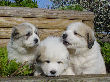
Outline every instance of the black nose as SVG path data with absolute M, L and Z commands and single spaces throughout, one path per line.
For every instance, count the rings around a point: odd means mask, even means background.
M 65 39 L 67 38 L 67 34 L 63 34 L 62 38 L 63 36 L 63 39 Z
M 49 72 L 52 74 L 55 74 L 56 72 L 57 71 L 53 70 Z
M 35 40 L 34 38 L 34 42 L 37 43 L 38 41 L 37 37 Z

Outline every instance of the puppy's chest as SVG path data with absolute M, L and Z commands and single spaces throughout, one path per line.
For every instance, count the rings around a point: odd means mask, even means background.
M 25 55 L 17 55 L 17 57 L 16 57 L 18 62 L 23 62 L 27 61 L 27 63 L 33 63 L 31 62 L 35 59 L 35 55 L 33 54 L 27 54 Z
M 35 56 L 33 54 L 29 54 L 29 55 L 22 56 L 22 60 L 29 61 L 29 60 L 33 60 Z
M 79 57 L 75 56 L 70 58 L 71 62 L 71 65 L 77 70 L 78 70 L 84 69 L 90 65 L 87 64 L 91 61 L 89 59 L 91 58 L 88 57 L 81 57 L 77 56 Z

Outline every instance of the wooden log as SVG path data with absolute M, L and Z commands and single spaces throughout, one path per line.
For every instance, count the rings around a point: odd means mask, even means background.
M 45 38 L 49 36 L 61 36 L 64 30 L 63 29 L 39 29 L 39 37 L 40 37 L 40 40 L 43 40 Z M 11 30 L 12 28 L 3 28 L 2 31 L 0 30 L 0 47 L 6 46 L 9 41 L 9 39 L 11 35 Z M 1 28 L 0 28 L 1 29 Z
M 66 19 L 76 19 L 89 20 L 93 20 L 94 18 L 94 16 L 92 12 L 80 11 L 66 10 L 56 10 L 44 9 L 34 8 L 30 8 L 16 7 L 0 7 L 0 16 L 3 17 L 7 16 L 11 17 L 9 16 L 14 17 L 25 17 L 30 18 L 34 17 L 35 19 L 35 17 L 40 18 L 38 17 L 42 18 L 40 17 L 47 18 L 51 18 L 54 19 L 52 18 L 57 19 L 55 18 L 59 19 L 57 18 Z
M 38 28 L 39 28 L 40 39 L 42 40 L 42 39 L 46 38 L 46 37 L 51 35 L 56 36 L 60 36 L 62 33 L 70 23 L 76 22 L 78 21 L 83 22 L 90 26 L 92 27 L 90 28 L 93 28 L 93 24 L 94 14 L 91 12 L 80 11 L 66 10 L 68 11 L 62 10 L 58 10 L 42 9 L 34 8 L 18 7 L 0 7 L 0 44 L 4 45 L 2 46 L 6 46 L 6 45 L 9 40 L 11 34 L 11 30 L 13 26 L 17 25 L 24 22 L 28 22 L 33 24 Z
M 10 39 L 0 39 L 0 47 L 6 47 L 8 42 L 9 42 Z
M 59 35 L 60 36 L 64 30 L 65 29 L 39 29 L 39 34 L 41 39 L 43 39 L 48 36 L 53 35 L 54 36 L 58 36 Z M 11 35 L 12 29 L 13 28 L 0 28 L 0 39 L 9 39 Z
M 74 20 L 60 19 L 53 19 L 39 18 L 28 18 L 14 17 L 0 17 L 0 28 L 3 27 L 12 27 L 19 24 L 24 22 L 28 22 L 33 24 L 39 28 L 52 28 L 50 29 L 55 28 L 56 28 L 59 29 L 57 28 L 61 29 L 65 29 L 69 24 L 73 22 L 81 21 L 83 20 Z
M 94 25 L 93 21 L 90 20 L 90 21 L 83 20 L 81 21 L 89 26 L 93 29 L 94 29 Z
M 0 80 L 2 82 L 110 82 L 110 74 L 102 74 L 104 75 L 100 74 L 90 74 L 88 75 L 73 75 L 75 76 L 70 75 L 55 77 L 51 77 L 37 76 L 38 77 L 34 76 L 27 76 L 13 77 L 1 77 Z

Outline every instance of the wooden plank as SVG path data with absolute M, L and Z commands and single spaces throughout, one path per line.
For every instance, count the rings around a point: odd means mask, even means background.
M 2 38 L 6 39 L 10 38 L 11 33 L 11 29 L 13 28 L 0 28 L 0 38 Z
M 8 42 L 9 42 L 10 39 L 0 39 L 0 47 L 6 47 Z
M 89 26 L 93 29 L 94 29 L 94 25 L 93 21 L 90 20 L 90 21 L 83 20 L 81 21 Z
M 52 35 L 57 36 L 62 34 L 62 31 L 64 31 L 64 29 L 39 29 L 39 34 L 41 39 L 42 39 L 48 36 Z M 6 38 L 4 39 L 8 38 L 6 39 L 10 38 L 12 30 L 12 28 L 0 28 L 0 38 L 2 39 Z
M 50 36 L 61 36 L 64 30 L 62 29 L 39 29 L 39 36 L 41 40 L 42 40 L 47 37 Z M 11 29 L 13 28 L 5 28 L 1 29 L 0 27 L 0 48 L 2 46 L 6 46 L 8 41 L 10 41 L 8 39 L 10 38 L 11 34 Z
M 91 74 L 87 75 L 68 75 L 56 77 L 51 77 L 37 76 L 38 77 L 34 76 L 27 76 L 13 77 L 2 77 L 0 78 L 0 82 L 110 82 L 110 74 Z
M 0 17 L 0 28 L 3 27 L 12 27 L 19 24 L 24 22 L 28 22 L 33 24 L 39 28 L 52 28 L 50 29 L 54 28 L 58 28 L 62 29 L 66 28 L 69 24 L 73 22 L 81 21 L 83 20 L 74 20 L 60 19 L 53 19 L 39 18 L 28 18 L 14 17 Z
M 4 16 L 19 17 L 28 17 L 26 18 L 34 17 L 35 19 L 35 17 L 39 18 L 39 17 L 57 19 L 55 18 L 59 19 L 57 18 L 68 19 L 78 19 L 89 20 L 93 20 L 94 18 L 94 14 L 92 12 L 80 11 L 66 10 L 54 10 L 46 9 L 32 8 L 26 8 L 20 7 L 22 8 L 18 7 L 0 7 L 0 16 Z

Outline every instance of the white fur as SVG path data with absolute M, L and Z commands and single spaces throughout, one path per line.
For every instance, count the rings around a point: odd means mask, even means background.
M 12 35 L 10 41 L 7 46 L 8 54 L 8 59 L 11 60 L 16 59 L 17 62 L 25 63 L 23 62 L 27 61 L 27 64 L 31 65 L 34 61 L 37 55 L 37 46 L 39 45 L 40 41 L 40 40 L 37 34 L 35 34 L 35 31 L 37 31 L 36 27 L 33 25 L 29 23 L 21 23 L 23 24 L 18 24 L 20 25 L 16 26 L 17 29 L 22 31 L 24 32 L 20 32 L 26 34 L 25 32 L 31 31 L 32 33 L 31 37 L 30 35 L 27 40 L 26 38 L 28 38 L 26 36 L 27 35 L 25 35 L 20 34 L 23 36 L 18 39 L 14 40 L 13 39 Z M 36 39 L 37 37 L 38 41 L 35 45 L 34 39 Z M 25 27 L 25 29 L 21 28 L 24 27 Z M 29 29 L 30 28 L 32 29 Z M 26 31 L 23 31 L 24 30 Z
M 40 47 L 40 55 L 41 55 L 39 59 L 41 62 L 40 64 L 41 68 L 45 75 L 49 76 L 53 76 L 66 75 L 74 75 L 74 74 L 71 67 L 69 67 L 69 55 L 68 51 L 61 41 L 60 42 L 60 38 L 58 37 L 49 37 L 47 38 L 41 42 Z M 52 74 L 49 72 L 53 70 L 57 72 L 54 74 Z M 37 76 L 38 74 L 37 70 L 34 75 Z M 49 63 L 45 62 L 48 61 L 49 61 Z M 57 63 L 60 62 L 62 63 Z
M 106 70 L 104 61 L 100 51 L 100 47 L 96 40 L 95 40 L 94 33 L 90 27 L 80 22 L 75 22 L 77 23 L 73 23 L 69 25 L 67 29 L 64 33 L 65 34 L 67 34 L 67 38 L 65 40 L 71 45 L 67 45 L 67 48 L 70 50 L 72 50 L 72 52 L 70 56 L 71 61 L 71 65 L 76 75 L 85 74 L 106 74 Z M 83 34 L 86 32 L 89 31 L 87 32 L 92 34 L 91 35 L 95 41 L 94 42 L 94 44 L 90 50 L 87 46 L 87 40 L 83 37 L 85 37 L 87 36 Z M 74 31 L 81 33 L 80 36 L 74 34 Z M 81 27 L 82 29 L 79 32 L 79 30 Z

